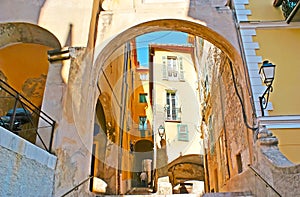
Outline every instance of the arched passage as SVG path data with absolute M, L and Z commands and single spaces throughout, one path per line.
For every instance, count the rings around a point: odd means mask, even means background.
M 182 183 L 189 180 L 195 180 L 204 181 L 204 166 L 203 157 L 204 156 L 192 154 L 194 155 L 187 155 L 181 156 L 176 159 L 170 163 L 168 165 L 168 172 L 170 179 L 172 185 L 174 186 L 180 183 Z
M 0 23 L 0 67 L 1 79 L 10 85 L 14 89 L 32 103 L 38 108 L 41 108 L 44 94 L 45 86 L 49 68 L 49 64 L 47 55 L 47 51 L 54 49 L 60 49 L 61 46 L 57 38 L 49 31 L 37 25 L 21 22 L 13 22 L 9 23 Z M 30 104 L 31 108 L 27 107 L 30 112 L 34 114 L 31 120 L 32 124 L 23 125 L 23 128 L 17 133 L 23 138 L 28 140 L 33 143 L 40 144 L 41 146 L 40 140 L 36 136 L 35 130 L 37 127 L 39 117 L 34 113 L 35 109 Z M 9 110 L 13 109 L 15 104 L 17 108 L 23 107 L 24 106 L 11 95 L 6 95 L 7 101 L 2 99 L 0 103 L 0 116 L 4 116 Z M 50 140 L 50 133 L 48 138 L 42 137 L 46 144 L 48 144 Z
M 2 23 L 0 26 L 0 63 L 1 61 L 0 69 L 2 74 L 12 87 L 23 95 L 37 106 L 41 106 L 46 78 L 48 71 L 48 64 L 47 51 L 53 49 L 60 49 L 61 46 L 57 38 L 50 32 L 43 28 L 33 24 L 25 23 Z
M 163 30 L 174 30 L 188 33 L 202 38 L 208 41 L 221 50 L 230 61 L 235 69 L 237 75 L 242 76 L 239 82 L 243 84 L 243 80 L 246 80 L 242 74 L 243 68 L 242 60 L 238 51 L 233 45 L 233 44 L 226 39 L 224 37 L 213 30 L 201 24 L 185 20 L 167 19 L 145 22 L 130 28 L 106 41 L 101 45 L 96 47 L 94 51 L 94 63 L 89 65 L 89 61 L 81 67 L 79 73 L 78 71 L 79 76 L 74 82 L 75 85 L 77 80 L 79 80 L 82 88 L 74 89 L 73 95 L 82 95 L 79 97 L 73 96 L 73 109 L 75 113 L 75 123 L 77 128 L 81 131 L 81 127 L 85 129 L 85 133 L 84 131 L 78 133 L 86 135 L 86 129 L 90 127 L 87 121 L 83 121 L 79 117 L 85 116 L 89 117 L 90 112 L 94 110 L 93 106 L 98 97 L 101 93 L 96 90 L 99 74 L 101 70 L 105 65 L 106 61 L 115 50 L 126 42 L 136 37 L 137 36 L 145 33 Z M 82 138 L 89 139 L 87 135 Z M 90 57 L 88 54 L 84 57 Z
M 134 157 L 133 161 L 134 165 L 133 164 L 134 169 L 132 173 L 132 185 L 135 186 L 141 186 L 140 178 L 139 176 L 142 171 L 146 171 L 148 176 L 148 183 L 152 182 L 151 181 L 152 162 L 153 160 L 153 142 L 152 142 L 148 140 L 140 140 L 136 142 L 134 146 Z
M 162 19 L 160 20 L 155 20 L 142 23 L 132 27 L 113 37 L 102 45 L 95 47 L 95 62 L 93 67 L 99 71 L 99 70 L 105 61 L 114 50 L 123 44 L 127 41 L 136 37 L 143 34 L 152 32 L 156 31 L 169 30 L 174 30 L 183 32 L 198 36 L 210 42 L 224 52 L 233 63 L 235 65 L 241 65 L 242 61 L 241 57 L 237 49 L 225 38 L 212 29 L 202 24 L 189 21 L 185 20 L 173 19 Z
M 102 68 L 103 68 L 106 61 L 114 51 L 126 42 L 140 35 L 156 31 L 167 30 L 174 30 L 183 32 L 198 36 L 210 42 L 222 51 L 230 60 L 238 73 L 237 76 L 244 70 L 243 66 L 242 59 L 238 51 L 232 43 L 212 29 L 205 26 L 205 25 L 191 21 L 175 19 L 162 19 L 158 20 L 148 21 L 131 27 L 118 34 L 111 37 L 100 45 L 95 47 L 92 51 L 87 51 L 83 63 L 79 69 L 82 69 L 78 72 L 78 76 L 74 82 L 74 88 L 78 82 L 82 88 L 75 88 L 73 92 L 72 91 L 73 98 L 72 103 L 76 127 L 83 132 L 88 128 L 93 129 L 89 126 L 87 121 L 83 121 L 80 117 L 83 115 L 89 118 L 90 114 L 94 114 L 94 105 L 97 101 L 99 94 L 97 87 L 98 78 Z M 79 97 L 76 95 L 82 95 Z

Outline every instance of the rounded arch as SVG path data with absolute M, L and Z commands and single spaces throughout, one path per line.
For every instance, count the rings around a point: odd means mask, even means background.
M 196 154 L 190 154 L 192 155 L 187 155 L 181 156 L 174 160 L 170 163 L 168 165 L 168 172 L 171 183 L 174 186 L 180 183 L 182 183 L 189 180 L 195 180 L 204 181 L 204 167 L 203 156 Z
M 93 65 L 98 72 L 94 73 L 98 73 L 108 57 L 112 54 L 115 49 L 119 47 L 127 41 L 136 37 L 140 35 L 148 33 L 157 31 L 170 30 L 179 31 L 191 34 L 197 36 L 201 37 L 206 40 L 212 43 L 226 54 L 228 58 L 232 61 L 234 65 L 242 64 L 242 60 L 240 54 L 236 48 L 225 38 L 221 35 L 212 29 L 202 24 L 191 21 L 180 19 L 161 19 L 157 20 L 154 20 L 141 23 L 131 27 L 111 38 L 99 46 L 95 48 L 95 53 L 94 57 L 96 57 Z
M 153 142 L 149 140 L 140 140 L 136 142 L 134 146 L 135 153 L 136 152 L 149 152 L 153 151 Z
M 104 41 L 98 46 L 97 46 L 91 51 L 87 49 L 85 57 L 86 57 L 85 62 L 86 62 L 85 67 L 81 68 L 91 71 L 88 74 L 84 71 L 82 71 L 82 75 L 78 77 L 80 83 L 85 82 L 81 85 L 86 88 L 77 91 L 82 91 L 75 94 L 84 95 L 89 95 L 92 103 L 96 103 L 99 95 L 95 89 L 97 86 L 98 78 L 101 70 L 106 61 L 113 52 L 119 47 L 126 42 L 138 36 L 143 34 L 157 31 L 170 30 L 180 31 L 201 37 L 206 40 L 210 42 L 220 49 L 228 58 L 232 63 L 238 73 L 237 72 L 237 76 L 241 74 L 243 69 L 243 62 L 241 56 L 239 52 L 230 41 L 212 29 L 208 27 L 203 23 L 201 25 L 201 21 L 197 22 L 180 19 L 159 19 L 140 23 L 128 28 L 122 32 L 113 36 L 108 39 Z M 84 109 L 85 108 L 81 108 L 76 110 L 78 114 L 89 113 L 89 111 Z M 74 97 L 74 109 L 76 109 L 76 103 L 81 103 L 82 99 Z M 90 102 L 86 102 L 86 106 L 87 105 Z M 90 87 L 91 88 L 95 91 L 91 91 Z M 91 87 L 90 84 L 94 84 Z M 85 109 L 90 109 L 87 107 Z
M 59 49 L 61 48 L 61 45 L 58 39 L 52 33 L 45 29 L 37 25 L 28 23 L 20 22 L 16 22 L 12 23 L 4 23 L 0 24 L 0 48 L 16 43 L 31 43 L 38 44 L 50 47 L 50 48 Z
M 41 106 L 46 82 L 46 77 L 48 73 L 49 63 L 47 59 L 47 51 L 52 49 L 62 48 L 57 38 L 49 31 L 37 25 L 23 22 L 9 22 L 7 23 L 0 23 L 0 58 L 1 62 L 0 69 L 7 79 L 10 85 L 37 106 Z
M 136 187 L 137 186 L 141 186 L 140 178 L 139 176 L 142 171 L 146 171 L 148 179 L 148 183 L 150 183 L 152 179 L 151 175 L 152 175 L 151 171 L 153 170 L 153 163 L 152 165 L 153 159 L 153 146 L 154 146 L 153 142 L 149 140 L 142 139 L 137 141 L 134 145 L 133 163 L 132 176 L 132 186 Z
M 122 32 L 115 35 L 104 41 L 93 49 L 88 48 L 85 55 L 84 65 L 82 65 L 80 74 L 77 78 L 84 88 L 80 89 L 73 93 L 75 95 L 86 95 L 85 98 L 91 98 L 91 102 L 82 103 L 84 99 L 74 96 L 73 106 L 77 114 L 91 114 L 89 110 L 91 106 L 89 103 L 93 103 L 94 106 L 96 102 L 100 93 L 96 90 L 98 79 L 101 70 L 106 61 L 113 52 L 123 44 L 128 41 L 138 36 L 143 34 L 157 31 L 170 30 L 180 31 L 201 37 L 210 42 L 223 51 L 228 58 L 239 73 L 241 73 L 243 62 L 239 52 L 230 41 L 229 41 L 221 35 L 212 29 L 208 27 L 203 23 L 179 19 L 159 19 L 140 23 L 128 28 Z M 77 108 L 79 102 L 86 106 L 85 108 Z
M 201 21 L 197 22 L 180 19 L 159 19 L 140 23 L 128 28 L 122 32 L 111 37 L 103 42 L 98 46 L 97 46 L 91 51 L 87 50 L 85 57 L 93 59 L 90 61 L 87 58 L 86 62 L 93 62 L 92 65 L 86 64 L 87 69 L 91 71 L 87 76 L 84 71 L 85 75 L 80 76 L 85 83 L 85 87 L 90 86 L 87 84 L 93 84 L 93 87 L 97 87 L 98 78 L 101 70 L 106 61 L 113 52 L 119 47 L 126 42 L 138 36 L 143 34 L 157 31 L 170 30 L 179 31 L 191 34 L 197 36 L 201 37 L 206 40 L 210 42 L 223 51 L 228 58 L 232 63 L 239 75 L 242 73 L 242 69 L 243 62 L 240 54 L 238 50 L 228 40 L 218 33 L 212 29 L 208 27 L 203 23 L 201 25 Z M 90 94 L 93 100 L 92 103 L 95 103 L 98 97 L 98 93 L 92 92 L 87 88 L 80 93 L 79 94 L 83 95 Z M 81 114 L 82 109 L 78 109 L 78 114 Z M 80 102 L 75 99 L 74 103 Z M 89 66 L 93 67 L 88 69 Z M 93 57 L 90 55 L 93 54 Z

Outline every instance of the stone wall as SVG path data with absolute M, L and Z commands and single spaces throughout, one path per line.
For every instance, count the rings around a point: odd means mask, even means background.
M 28 142 L 14 134 L 0 127 L 0 173 L 1 177 L 0 182 L 0 196 L 52 196 L 54 175 L 54 171 L 56 164 L 56 157 L 43 150 L 36 146 Z
M 258 136 L 258 139 L 255 144 L 254 159 L 255 161 L 252 167 L 247 167 L 243 172 L 232 178 L 221 189 L 221 191 L 248 191 L 256 196 L 300 196 L 299 184 L 300 186 L 300 165 L 296 165 L 290 162 L 279 150 L 277 145 L 278 141 L 272 134 L 272 133 L 265 129 L 260 129 Z

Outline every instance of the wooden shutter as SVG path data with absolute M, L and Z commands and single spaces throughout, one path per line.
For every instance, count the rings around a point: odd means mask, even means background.
M 167 77 L 167 64 L 166 60 L 167 60 L 166 56 L 163 56 L 162 59 L 162 79 L 165 79 L 166 81 Z
M 178 61 L 179 65 L 179 79 L 180 81 L 184 81 L 184 75 L 183 62 L 182 57 L 179 57 L 179 63 Z
M 179 124 L 177 125 L 178 135 L 178 141 L 187 141 L 187 142 L 189 141 L 188 130 L 188 126 L 185 124 Z

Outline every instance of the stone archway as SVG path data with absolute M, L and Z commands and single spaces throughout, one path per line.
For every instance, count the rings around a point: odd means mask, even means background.
M 37 25 L 31 24 L 29 23 L 15 22 L 13 23 L 0 23 L 0 62 L 1 60 L 0 70 L 5 76 L 10 85 L 37 106 L 40 107 L 42 102 L 43 96 L 49 64 L 47 57 L 47 50 L 60 49 L 61 46 L 57 38 L 49 31 Z
M 176 159 L 170 163 L 168 165 L 168 173 L 170 180 L 171 183 L 173 187 L 178 184 L 190 180 L 195 180 L 204 181 L 204 166 L 203 157 L 204 156 L 192 154 L 194 155 L 187 155 L 181 156 Z
M 45 29 L 37 25 L 21 22 L 18 23 L 16 22 L 12 23 L 4 23 L 0 24 L 0 48 L 16 43 L 28 43 L 44 45 L 54 49 L 60 49 L 61 47 L 60 43 L 58 40 L 52 33 Z
M 74 87 L 72 93 L 72 104 L 75 126 L 83 141 L 90 141 L 89 131 L 92 129 L 89 121 L 82 121 L 81 117 L 85 117 L 89 120 L 90 114 L 94 114 L 94 107 L 100 93 L 97 90 L 97 84 L 100 71 L 111 54 L 119 47 L 127 41 L 134 38 L 139 35 L 146 33 L 163 30 L 174 30 L 189 33 L 203 38 L 210 42 L 220 49 L 232 63 L 236 70 L 238 75 L 242 76 L 241 83 L 245 80 L 241 74 L 243 70 L 243 66 L 241 57 L 238 51 L 231 42 L 212 29 L 198 23 L 186 20 L 172 19 L 163 19 L 159 20 L 149 21 L 131 27 L 120 33 L 113 36 L 94 49 L 93 53 L 89 54 L 92 51 L 88 51 L 83 60 L 82 65 L 78 68 L 76 78 L 69 85 L 70 87 Z M 92 57 L 90 54 L 96 54 Z M 90 143 L 85 145 L 89 147 Z M 78 88 L 78 84 L 80 84 L 80 88 Z M 81 164 L 84 166 L 87 164 Z
M 91 128 L 86 121 L 82 122 L 80 118 L 83 115 L 89 118 L 89 114 L 94 114 L 94 105 L 97 101 L 99 94 L 96 89 L 99 74 L 109 56 L 119 47 L 127 41 L 133 39 L 137 36 L 155 31 L 170 30 L 180 31 L 201 37 L 210 42 L 222 51 L 232 63 L 234 68 L 236 69 L 237 75 L 244 76 L 240 74 L 244 71 L 241 55 L 234 44 L 212 29 L 202 24 L 191 21 L 179 19 L 161 19 L 159 20 L 153 20 L 141 23 L 137 25 L 130 27 L 122 32 L 112 36 L 97 46 L 91 51 L 88 50 L 84 56 L 81 67 L 78 70 L 76 78 L 72 83 L 68 84 L 74 87 L 72 103 L 75 114 L 75 122 L 80 122 L 82 128 Z M 76 84 L 81 84 L 81 88 L 76 88 Z M 82 95 L 79 97 L 75 95 Z

